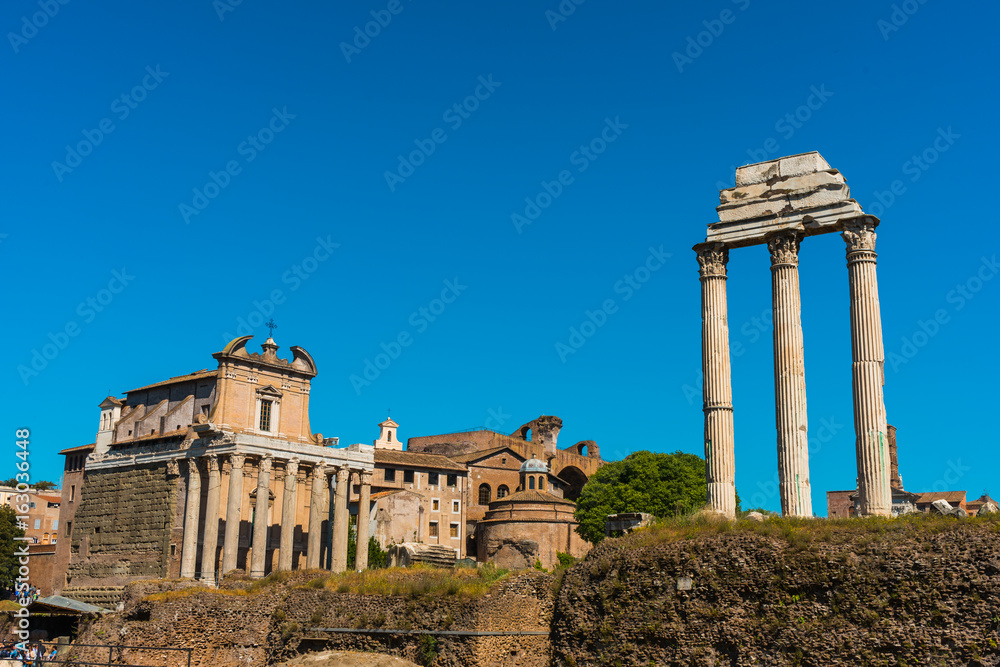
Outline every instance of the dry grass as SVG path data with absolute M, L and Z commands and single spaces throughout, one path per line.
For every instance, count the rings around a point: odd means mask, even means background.
M 175 600 L 206 593 L 231 596 L 250 596 L 265 592 L 278 585 L 293 584 L 300 589 L 323 589 L 341 593 L 408 597 L 415 598 L 430 596 L 461 596 L 469 598 L 480 597 L 490 590 L 493 584 L 507 576 L 510 571 L 487 564 L 477 569 L 467 569 L 437 568 L 420 565 L 404 568 L 378 569 L 332 575 L 325 570 L 278 572 L 258 580 L 243 579 L 235 581 L 237 588 L 210 588 L 195 586 L 147 595 L 144 600 L 158 602 Z M 311 575 L 311 579 L 301 584 Z
M 754 534 L 783 540 L 796 547 L 813 542 L 834 544 L 857 540 L 859 536 L 897 535 L 901 538 L 959 530 L 977 525 L 1000 533 L 1000 514 L 996 514 L 960 519 L 938 515 L 916 513 L 896 518 L 875 517 L 862 519 L 805 519 L 770 517 L 761 522 L 744 519 L 733 521 L 709 514 L 704 514 L 660 520 L 645 529 L 638 530 L 622 539 L 622 545 L 639 547 L 734 532 Z
M 341 593 L 419 598 L 426 597 L 460 596 L 470 598 L 480 597 L 489 591 L 493 584 L 507 576 L 510 571 L 487 564 L 478 569 L 438 568 L 420 565 L 404 568 L 377 569 L 324 576 L 307 583 L 304 587 L 321 588 Z

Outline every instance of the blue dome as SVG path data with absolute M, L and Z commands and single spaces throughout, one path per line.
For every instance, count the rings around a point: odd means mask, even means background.
M 538 459 L 532 458 L 523 463 L 520 468 L 520 472 L 539 472 L 548 473 L 548 467 L 546 463 Z

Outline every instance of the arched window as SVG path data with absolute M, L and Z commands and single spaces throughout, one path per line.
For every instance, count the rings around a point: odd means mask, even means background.
M 529 485 L 529 489 L 535 489 L 535 478 L 533 477 L 529 477 L 528 480 Z
M 491 500 L 491 489 L 489 485 L 484 483 L 480 485 L 479 490 L 479 496 L 478 500 L 480 505 L 488 505 Z
M 544 476 L 539 476 L 538 481 L 538 486 L 539 490 L 545 490 L 545 480 Z
M 388 431 L 387 432 L 387 440 L 388 442 L 392 442 L 393 436 L 392 431 L 390 430 Z
M 497 490 L 497 499 L 503 498 L 509 495 L 509 488 L 505 485 L 500 485 Z

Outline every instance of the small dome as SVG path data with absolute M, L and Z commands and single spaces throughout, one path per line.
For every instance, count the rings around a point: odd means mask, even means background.
M 538 459 L 532 458 L 523 463 L 520 468 L 520 472 L 548 472 L 548 467 L 546 463 Z

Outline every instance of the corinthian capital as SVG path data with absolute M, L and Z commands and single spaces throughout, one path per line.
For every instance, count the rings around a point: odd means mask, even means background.
M 845 223 L 841 235 L 847 245 L 847 250 L 848 254 L 858 251 L 874 251 L 877 236 L 875 230 L 878 223 L 876 219 L 868 216 L 850 219 Z
M 724 244 L 718 243 L 706 243 L 695 246 L 699 264 L 701 277 L 716 276 L 726 276 L 726 267 L 728 260 L 728 249 Z
M 784 265 L 798 266 L 798 255 L 802 234 L 794 231 L 790 231 L 777 234 L 768 240 L 768 248 L 770 252 L 772 267 Z

